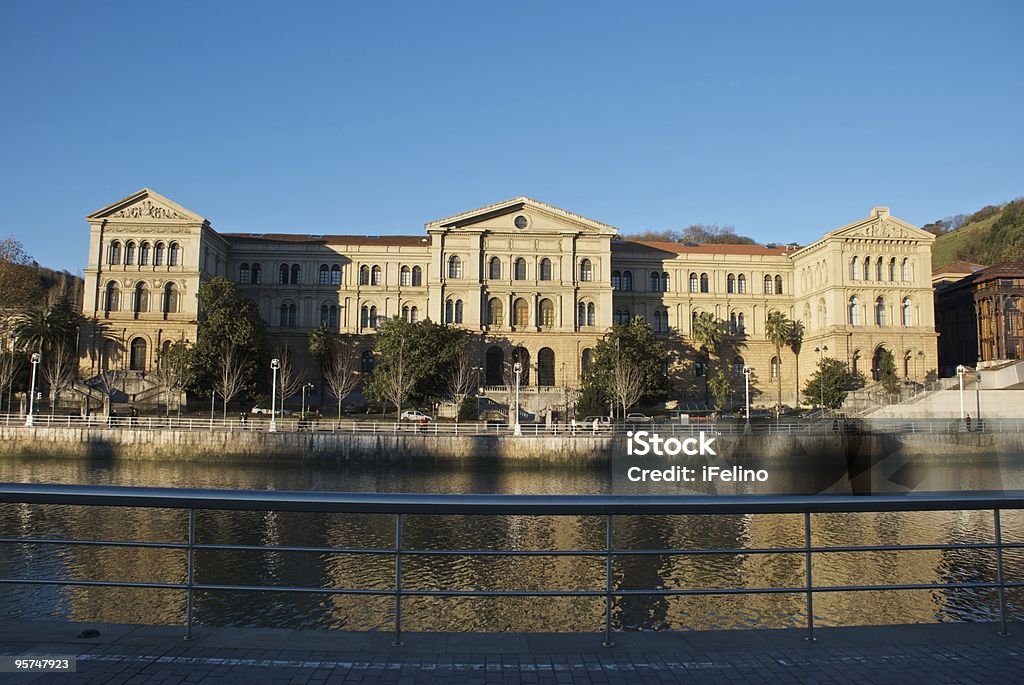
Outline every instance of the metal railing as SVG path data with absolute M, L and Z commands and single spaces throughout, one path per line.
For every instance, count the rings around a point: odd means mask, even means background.
M 192 638 L 195 591 L 232 591 L 310 593 L 393 597 L 395 645 L 402 644 L 402 600 L 414 597 L 541 597 L 604 598 L 604 645 L 612 646 L 612 608 L 616 598 L 645 596 L 746 595 L 803 594 L 806 608 L 806 639 L 814 641 L 814 601 L 816 594 L 844 592 L 986 589 L 998 591 L 999 635 L 1007 635 L 1007 589 L 1024 587 L 1024 580 L 1007 580 L 1004 571 L 1004 551 L 1024 549 L 1024 542 L 1003 540 L 1001 511 L 1024 509 L 1024 493 L 944 493 L 861 497 L 853 496 L 648 496 L 446 495 L 208 490 L 98 486 L 0 484 L 0 503 L 179 509 L 187 514 L 187 540 L 181 541 L 79 540 L 37 537 L 0 537 L 0 544 L 75 546 L 111 546 L 181 550 L 187 554 L 185 583 L 22 577 L 0 579 L 1 584 L 116 587 L 176 590 L 186 593 L 185 638 Z M 431 549 L 406 547 L 403 535 L 403 517 L 416 514 L 449 515 L 603 516 L 605 523 L 604 547 L 592 549 L 527 550 L 521 549 Z M 197 543 L 196 510 L 282 511 L 328 513 L 387 514 L 394 517 L 394 543 L 387 547 L 338 547 Z M 403 586 L 402 559 L 415 556 L 524 557 L 587 557 L 604 559 L 604 587 L 579 590 L 505 590 L 411 589 Z M 196 551 L 241 551 L 368 555 L 391 555 L 394 560 L 394 586 L 379 589 L 207 583 L 197 581 L 194 560 Z M 617 548 L 612 544 L 615 515 L 681 515 L 756 515 L 801 514 L 803 518 L 803 545 L 791 547 L 650 549 Z M 797 555 L 804 559 L 804 584 L 772 587 L 686 587 L 621 589 L 613 586 L 613 560 L 617 557 L 661 555 L 762 555 L 767 554 Z M 991 511 L 994 518 L 994 540 L 957 543 L 858 545 L 814 545 L 812 538 L 812 514 L 916 511 Z M 872 585 L 815 585 L 814 560 L 815 554 L 918 551 L 995 550 L 997 575 L 994 581 L 901 583 Z
M 821 417 L 802 419 L 793 418 L 753 420 L 748 428 L 742 419 L 716 420 L 698 417 L 685 424 L 675 421 L 602 424 L 596 427 L 587 423 L 521 423 L 523 436 L 574 437 L 624 435 L 631 431 L 645 430 L 662 434 L 687 434 L 704 431 L 720 435 L 737 435 L 751 433 L 807 435 L 837 433 L 868 433 L 948 434 L 968 431 L 968 426 L 955 418 L 927 419 L 856 419 Z M 269 431 L 269 417 L 231 418 L 227 419 L 196 416 L 92 416 L 36 414 L 34 418 L 34 427 L 51 428 L 124 429 L 162 431 Z M 463 435 L 511 435 L 514 429 L 505 422 L 470 422 L 432 421 L 422 426 L 413 421 L 396 422 L 392 419 L 369 420 L 349 419 L 306 419 L 283 417 L 276 420 L 277 432 L 296 432 L 380 434 Z M 984 419 L 974 417 L 969 431 L 992 433 L 1024 433 L 1024 417 Z M 0 426 L 24 426 L 26 416 L 18 414 L 0 414 Z

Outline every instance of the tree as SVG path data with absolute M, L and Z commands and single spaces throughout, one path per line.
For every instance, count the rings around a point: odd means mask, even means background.
M 781 411 L 782 401 L 782 376 L 781 369 L 782 365 L 781 348 L 789 342 L 792 332 L 793 323 L 784 313 L 777 311 L 771 311 L 768 316 L 765 329 L 765 338 L 775 347 L 775 357 L 778 362 L 777 385 L 777 411 Z
M 622 415 L 625 416 L 628 411 L 644 394 L 646 390 L 643 370 L 639 363 L 630 358 L 623 358 L 620 354 L 616 359 L 611 378 L 611 393 L 622 410 Z
M 414 362 L 415 354 L 411 348 L 412 342 L 408 336 L 392 335 L 388 328 L 388 323 L 402 321 L 396 317 L 378 328 L 378 336 L 384 331 L 387 341 L 385 346 L 386 354 L 380 356 L 367 388 L 368 395 L 383 402 L 389 402 L 395 406 L 400 419 L 402 407 L 422 373 L 422 367 Z M 382 347 L 378 338 L 377 348 Z M 400 327 L 395 325 L 391 329 Z
M 709 312 L 700 312 L 693 318 L 691 336 L 698 349 L 702 351 L 707 355 L 709 360 L 712 355 L 717 356 L 723 337 L 723 329 L 722 322 L 718 320 Z M 709 391 L 710 368 L 706 368 L 704 373 L 705 389 L 705 402 Z
M 49 389 L 50 407 L 50 414 L 53 415 L 59 394 L 76 380 L 78 376 L 78 359 L 72 343 L 65 341 L 60 341 L 50 347 L 42 361 L 40 372 Z
M 0 404 L 2 404 L 5 391 L 9 391 L 15 380 L 23 367 L 23 355 L 16 353 L 13 349 L 9 350 L 4 346 L 0 344 Z M 6 411 L 10 412 L 12 408 L 8 407 Z
M 298 392 L 306 381 L 305 373 L 295 366 L 292 352 L 286 343 L 283 348 L 279 348 L 276 355 L 280 362 L 280 366 L 277 372 L 278 407 L 283 410 L 285 400 Z
M 325 361 L 324 379 L 337 401 L 339 420 L 341 416 L 343 400 L 353 391 L 360 381 L 359 368 L 359 360 L 355 346 L 351 341 L 335 340 L 331 346 L 331 351 Z
M 721 410 L 725 408 L 727 404 L 731 390 L 731 385 L 725 372 L 720 368 L 711 379 L 709 383 L 711 396 L 714 401 L 714 405 L 717 410 Z
M 110 369 L 100 373 L 97 377 L 96 381 L 96 385 L 104 396 L 104 415 L 109 416 L 110 409 L 115 395 L 122 385 L 127 375 L 127 371 L 120 369 Z
M 464 347 L 456 352 L 451 362 L 447 380 L 448 390 L 455 405 L 460 407 L 464 399 L 468 397 L 477 384 L 477 372 L 473 364 L 472 357 Z
M 191 348 L 188 390 L 208 396 L 214 392 L 220 381 L 223 354 L 229 347 L 233 348 L 244 377 L 244 392 L 254 394 L 263 344 L 264 327 L 255 302 L 241 295 L 236 284 L 224 277 L 215 277 L 201 283 L 199 289 L 199 322 L 197 339 Z
M 326 380 L 327 371 L 338 340 L 338 334 L 328 328 L 324 323 L 310 332 L 307 337 L 307 348 L 310 358 L 316 362 L 320 375 L 321 381 L 320 394 L 323 395 L 323 384 Z
M 179 396 L 177 403 L 180 417 L 180 394 L 189 385 L 191 369 L 191 347 L 181 340 L 172 342 L 158 358 L 156 369 L 154 376 L 162 389 L 169 395 L 176 392 Z M 169 398 L 165 406 L 169 414 Z
M 36 266 L 20 242 L 12 237 L 0 238 L 0 309 L 17 310 L 24 309 L 39 301 L 42 294 Z
M 805 328 L 802 321 L 798 320 L 792 322 L 790 333 L 788 340 L 788 345 L 793 352 L 795 358 L 796 402 L 795 406 L 800 407 L 801 403 L 800 398 L 799 377 L 799 357 L 802 346 Z
M 13 329 L 19 347 L 24 350 L 37 351 L 47 356 L 53 347 L 60 345 L 68 345 L 73 347 L 82 318 L 67 299 L 61 299 L 49 307 L 34 307 L 24 312 L 16 318 Z
M 226 419 L 227 404 L 243 390 L 246 380 L 245 375 L 246 371 L 244 358 L 232 344 L 227 344 L 221 353 L 220 366 L 220 373 L 214 389 L 222 398 L 222 417 Z
M 858 375 L 851 373 L 849 366 L 844 362 L 833 358 L 825 357 L 819 360 L 816 371 L 809 377 L 803 389 L 804 397 L 812 400 L 816 403 L 833 410 L 840 408 L 845 400 L 849 390 L 856 389 L 861 383 Z
M 606 408 L 612 400 L 621 405 L 623 396 L 629 400 L 628 394 L 623 392 L 627 384 L 625 380 L 639 374 L 641 394 L 629 404 L 634 404 L 644 397 L 664 396 L 667 381 L 662 371 L 662 365 L 667 356 L 663 343 L 655 337 L 649 324 L 641 317 L 636 317 L 628 324 L 615 326 L 595 345 L 592 363 L 584 375 L 580 407 L 592 408 L 599 405 Z
M 881 349 L 878 353 L 877 369 L 878 379 L 887 393 L 892 394 L 898 391 L 899 382 L 897 371 L 897 367 L 892 352 L 887 349 Z

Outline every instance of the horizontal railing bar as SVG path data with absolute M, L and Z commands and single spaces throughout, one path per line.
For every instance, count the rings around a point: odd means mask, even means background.
M 40 538 L 34 537 L 16 538 L 4 537 L 0 539 L 0 544 L 6 543 L 11 544 L 35 544 L 81 546 L 139 547 L 144 548 L 169 549 L 188 549 L 187 543 L 152 542 L 119 540 L 115 541 L 99 540 L 75 540 L 56 538 Z
M 369 555 L 393 556 L 397 551 L 392 547 L 370 548 L 357 547 L 351 548 L 341 548 L 317 546 L 293 546 L 289 545 L 273 546 L 223 543 L 198 543 L 192 546 L 194 550 L 222 551 L 282 552 L 332 554 Z
M 20 579 L 0 578 L 0 584 L 7 584 L 75 586 L 117 587 L 178 590 L 187 590 L 187 585 L 183 584 L 142 581 L 110 581 L 79 579 L 68 579 L 64 580 L 52 579 Z
M 1024 492 L 925 493 L 908 495 L 824 496 L 697 495 L 693 496 L 601 495 L 456 495 L 401 493 L 354 493 L 212 490 L 136 487 L 0 483 L 0 502 L 185 509 L 447 515 L 594 515 L 832 513 L 918 511 L 958 511 L 1024 508 Z

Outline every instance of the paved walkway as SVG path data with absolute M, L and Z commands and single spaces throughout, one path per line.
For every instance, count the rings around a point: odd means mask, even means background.
M 394 683 L 398 685 L 428 683 L 632 683 L 636 682 L 785 683 L 1019 683 L 1024 681 L 1024 625 L 1017 624 L 1009 637 L 998 637 L 995 624 L 966 624 L 820 629 L 817 643 L 805 643 L 802 631 L 782 630 L 615 634 L 616 648 L 603 648 L 599 634 L 407 634 L 404 647 L 393 647 L 388 634 L 254 629 L 196 629 L 195 640 L 184 642 L 179 627 L 81 624 L 50 622 L 0 622 L 0 654 L 77 657 L 76 673 L 0 675 L 2 683 L 123 683 L 247 685 L 270 684 Z M 80 638 L 78 633 L 89 628 L 99 630 L 99 637 Z

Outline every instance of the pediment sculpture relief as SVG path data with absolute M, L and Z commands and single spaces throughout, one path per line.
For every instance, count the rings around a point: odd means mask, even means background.
M 189 217 L 170 209 L 157 204 L 147 199 L 113 213 L 111 216 L 115 218 L 142 218 L 165 219 L 189 219 Z

